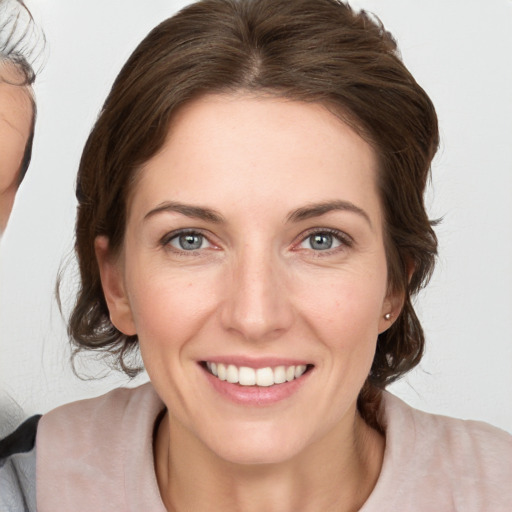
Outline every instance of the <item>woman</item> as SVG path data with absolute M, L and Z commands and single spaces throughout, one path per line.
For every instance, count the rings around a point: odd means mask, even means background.
M 36 46 L 33 41 L 35 29 L 31 14 L 23 3 L 6 0 L 0 0 L 0 240 L 7 225 L 18 188 L 25 176 L 29 166 L 31 158 L 36 116 L 36 106 L 32 89 L 36 75 L 29 60 L 34 60 L 34 50 Z
M 483 424 L 449 419 L 417 412 L 384 391 L 386 386 L 420 362 L 425 339 L 411 301 L 432 272 L 437 242 L 423 205 L 423 193 L 438 142 L 437 120 L 431 101 L 399 60 L 394 41 L 377 21 L 334 0 L 208 0 L 192 5 L 153 30 L 132 55 L 120 73 L 84 149 L 77 182 L 76 248 L 82 283 L 68 328 L 78 349 L 105 350 L 126 373 L 136 374 L 138 347 L 151 383 L 133 390 L 120 389 L 96 399 L 69 404 L 42 417 L 37 432 L 37 510 L 323 510 L 504 510 L 509 508 L 512 442 L 509 435 Z

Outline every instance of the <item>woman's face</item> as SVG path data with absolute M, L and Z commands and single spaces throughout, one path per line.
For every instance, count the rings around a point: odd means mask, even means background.
M 9 84 L 5 80 L 12 80 L 16 78 L 15 72 L 4 63 L 0 63 L 0 233 L 5 229 L 18 186 L 19 173 L 31 127 L 33 114 L 29 91 L 27 87 Z
M 158 393 L 167 406 L 172 426 L 224 459 L 244 463 L 263 463 L 283 461 L 307 452 L 308 447 L 354 428 L 357 396 L 369 372 L 379 332 L 390 326 L 382 316 L 400 306 L 387 292 L 387 276 L 382 227 L 382 213 L 376 186 L 376 158 L 370 146 L 323 106 L 265 97 L 210 95 L 190 103 L 174 118 L 165 147 L 144 166 L 130 201 L 123 252 L 115 262 L 109 258 L 105 239 L 97 239 L 97 249 L 105 292 L 114 324 L 127 335 L 137 333 L 145 367 Z

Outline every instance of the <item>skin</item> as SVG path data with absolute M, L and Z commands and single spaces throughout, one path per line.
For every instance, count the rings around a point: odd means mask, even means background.
M 129 202 L 124 247 L 119 255 L 110 254 L 106 237 L 97 237 L 96 250 L 105 294 L 113 323 L 125 334 L 138 334 L 142 356 L 151 381 L 168 409 L 155 440 L 155 465 L 162 498 L 168 510 L 357 511 L 370 494 L 379 476 L 384 450 L 384 439 L 364 422 L 357 413 L 356 400 L 372 363 L 378 334 L 390 326 L 385 313 L 398 314 L 402 297 L 389 296 L 382 226 L 382 211 L 376 187 L 377 164 L 373 149 L 351 129 L 321 105 L 239 94 L 206 96 L 185 106 L 174 118 L 165 147 L 143 166 Z M 261 407 L 236 404 L 215 391 L 199 362 L 226 356 L 298 358 L 313 366 L 296 392 L 282 401 Z M 214 210 L 223 219 L 220 223 L 163 207 L 171 202 Z M 176 230 L 192 229 L 204 237 L 198 250 L 181 250 Z M 331 249 L 321 250 L 312 245 L 311 233 L 324 233 L 335 230 Z M 343 208 L 310 210 L 312 205 L 344 201 Z M 308 209 L 309 215 L 296 215 Z
M 2 64 L 0 68 L 0 190 L 0 234 L 4 231 L 11 212 L 18 186 L 18 180 L 19 172 L 30 131 L 33 112 L 30 97 L 30 89 L 24 86 L 12 85 L 3 81 L 2 77 L 11 80 L 15 77 L 16 72 Z

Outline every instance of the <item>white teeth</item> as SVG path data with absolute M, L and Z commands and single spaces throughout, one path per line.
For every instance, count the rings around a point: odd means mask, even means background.
M 238 383 L 239 378 L 238 373 L 238 368 L 233 365 L 228 365 L 226 373 L 226 380 L 231 383 Z
M 273 385 L 291 381 L 302 376 L 307 369 L 307 365 L 267 367 L 256 369 L 248 367 L 238 367 L 232 364 L 227 365 L 220 363 L 207 362 L 206 365 L 211 374 L 217 376 L 220 380 L 235 384 L 237 383 L 243 386 L 253 386 L 268 387 Z
M 242 385 L 247 386 L 251 386 L 256 384 L 256 372 L 253 368 L 245 367 L 240 367 L 239 372 L 239 383 Z
M 226 368 L 224 364 L 220 363 L 217 365 L 218 378 L 223 381 L 226 380 Z
M 279 366 L 275 368 L 274 369 L 274 382 L 277 384 L 286 382 L 286 368 L 283 366 Z
M 256 383 L 258 386 L 262 386 L 266 387 L 270 386 L 274 384 L 274 374 L 272 368 L 268 367 L 264 367 L 266 368 L 261 368 L 256 370 Z
M 301 376 L 306 370 L 306 365 L 299 365 L 295 367 L 295 372 L 294 377 L 297 378 Z

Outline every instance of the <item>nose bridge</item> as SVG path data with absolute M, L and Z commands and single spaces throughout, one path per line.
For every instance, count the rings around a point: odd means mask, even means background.
M 233 262 L 232 275 L 223 313 L 223 321 L 226 328 L 238 331 L 244 338 L 255 341 L 279 335 L 289 327 L 292 317 L 291 305 L 288 297 L 286 284 L 287 280 L 286 272 L 276 252 L 271 250 L 267 245 L 262 247 L 256 243 L 246 243 Z

